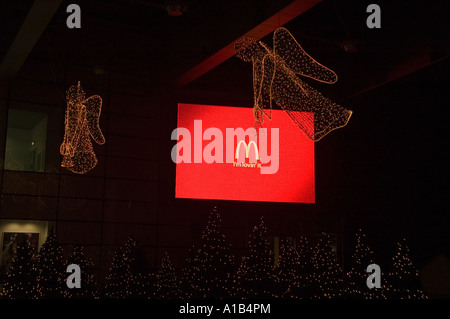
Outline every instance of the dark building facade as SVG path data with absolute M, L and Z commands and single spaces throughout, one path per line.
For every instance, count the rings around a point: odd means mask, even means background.
M 60 8 L 15 76 L 0 83 L 0 243 L 5 260 L 6 244 L 12 235 L 31 234 L 39 247 L 50 231 L 54 229 L 66 255 L 76 242 L 82 244 L 95 264 L 99 280 L 104 280 L 116 249 L 132 235 L 143 250 L 151 269 L 158 269 L 163 251 L 167 251 L 178 269 L 183 267 L 189 248 L 198 241 L 210 211 L 216 206 L 222 215 L 224 228 L 238 261 L 245 253 L 249 234 L 260 217 L 264 216 L 275 255 L 281 239 L 301 235 L 317 236 L 325 232 L 333 235 L 339 260 L 346 267 L 355 230 L 361 226 L 369 231 L 383 261 L 389 260 L 392 251 L 389 245 L 403 234 L 410 235 L 420 266 L 439 253 L 448 253 L 448 239 L 443 230 L 448 221 L 443 215 L 443 199 L 449 189 L 439 172 L 445 162 L 444 158 L 424 154 L 438 154 L 447 144 L 444 116 L 433 117 L 449 99 L 442 95 L 449 80 L 440 80 L 448 66 L 449 49 L 445 31 L 417 27 L 422 33 L 406 35 L 405 26 L 387 19 L 383 31 L 369 30 L 363 25 L 366 13 L 344 1 L 337 1 L 342 14 L 354 28 L 350 33 L 368 41 L 359 44 L 361 52 L 352 56 L 338 44 L 346 37 L 331 1 L 324 1 L 288 24 L 318 59 L 336 69 L 341 81 L 335 88 L 318 85 L 324 94 L 355 112 L 349 124 L 318 143 L 315 150 L 316 204 L 292 204 L 175 199 L 175 166 L 169 154 L 175 142 L 169 138 L 177 123 L 177 102 L 244 107 L 253 106 L 251 67 L 233 57 L 185 87 L 179 89 L 173 85 L 173 79 L 274 14 L 287 3 L 271 4 L 265 2 L 264 10 L 253 9 L 251 19 L 245 19 L 245 11 L 222 18 L 225 12 L 234 12 L 237 1 L 220 5 L 223 11 L 193 6 L 192 13 L 175 22 L 164 11 L 148 10 L 150 23 L 137 3 L 99 1 L 91 4 L 82 2 L 84 24 L 79 31 L 65 28 L 65 4 Z M 88 96 L 101 95 L 103 102 L 99 124 L 107 143 L 93 146 L 99 163 L 87 174 L 75 174 L 61 166 L 60 146 L 63 140 L 67 89 L 80 81 Z M 11 18 L 5 20 L 11 34 L 1 40 L 4 45 L 0 57 L 4 57 L 30 6 L 16 8 L 9 2 L 5 7 Z M 320 29 L 306 28 L 313 36 L 302 36 L 300 30 L 314 21 L 322 21 Z M 430 40 L 416 56 L 406 59 L 422 38 Z M 432 232 L 432 241 L 441 243 L 430 250 L 423 243 Z M 393 52 L 399 42 L 405 49 L 401 52 Z M 432 7 L 430 15 L 440 11 L 438 7 Z M 388 26 L 396 27 L 393 35 Z M 438 16 L 434 22 L 445 21 Z M 328 34 L 329 41 L 321 41 Z

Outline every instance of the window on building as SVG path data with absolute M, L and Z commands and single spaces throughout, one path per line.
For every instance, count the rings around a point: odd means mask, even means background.
M 27 242 L 30 246 L 33 255 L 36 255 L 46 238 L 50 229 L 54 227 L 54 223 L 46 221 L 31 220 L 0 220 L 0 283 L 8 271 L 18 245 L 23 242 Z
M 4 170 L 26 171 L 43 172 L 45 167 L 47 128 L 47 122 L 48 118 L 45 113 L 15 109 L 9 109 L 7 133 L 5 153 L 5 161 Z

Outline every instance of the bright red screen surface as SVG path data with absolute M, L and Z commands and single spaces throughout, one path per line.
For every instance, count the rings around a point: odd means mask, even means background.
M 278 202 L 309 203 L 315 203 L 314 148 L 314 142 L 308 138 L 283 110 L 272 110 L 272 121 L 265 118 L 263 127 L 267 129 L 266 135 L 267 143 L 267 154 L 272 156 L 271 161 L 267 163 L 258 162 L 263 166 L 271 166 L 274 173 L 270 174 L 261 174 L 262 169 L 249 163 L 255 161 L 255 149 L 253 144 L 250 148 L 250 137 L 245 138 L 246 145 L 242 143 L 236 155 L 236 148 L 239 143 L 238 138 L 234 136 L 232 154 L 237 156 L 241 162 L 245 159 L 245 164 L 236 164 L 227 162 L 227 145 L 232 145 L 226 140 L 227 128 L 247 130 L 254 127 L 253 109 L 247 108 L 187 104 L 178 104 L 178 128 L 186 128 L 190 133 L 190 163 L 181 162 L 176 165 L 176 181 L 175 198 L 182 198 Z M 223 150 L 223 163 L 207 163 L 203 156 L 200 163 L 194 163 L 200 159 L 195 157 L 194 152 L 195 145 L 203 151 L 207 145 L 213 142 L 222 144 Z M 186 137 L 178 131 L 179 136 L 175 135 L 174 147 L 178 160 L 187 156 L 181 142 Z M 209 128 L 217 128 L 223 133 L 223 137 L 215 135 L 209 139 L 203 139 L 203 133 Z M 279 147 L 278 158 L 278 170 L 275 170 L 276 154 L 275 154 L 276 133 L 273 129 L 278 129 L 278 143 Z M 260 153 L 264 146 L 257 137 L 253 135 Z M 249 152 L 249 158 L 245 158 L 245 151 L 247 145 Z M 201 120 L 201 136 L 199 132 L 199 120 Z M 217 150 L 213 151 L 209 148 L 211 154 L 216 155 Z M 198 124 L 193 125 L 196 119 Z M 233 158 L 234 163 L 238 161 Z M 240 167 L 246 165 L 251 167 Z

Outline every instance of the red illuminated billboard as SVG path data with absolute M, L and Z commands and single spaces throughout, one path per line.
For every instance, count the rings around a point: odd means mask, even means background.
M 253 109 L 247 108 L 189 104 L 178 104 L 178 126 L 172 133 L 172 140 L 177 141 L 172 150 L 172 159 L 176 164 L 176 181 L 175 198 L 231 200 L 274 202 L 315 203 L 314 147 L 314 142 L 306 136 L 292 120 L 286 112 L 279 110 L 272 110 L 272 120 L 266 119 L 262 128 L 256 129 L 254 125 Z

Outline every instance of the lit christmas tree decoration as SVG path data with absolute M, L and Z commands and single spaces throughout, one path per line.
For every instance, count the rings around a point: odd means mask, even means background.
M 109 274 L 106 279 L 104 290 L 104 296 L 109 299 L 123 299 L 128 297 L 131 295 L 130 286 L 130 280 L 131 276 L 130 265 L 128 262 L 128 258 L 125 253 L 123 247 L 119 247 L 115 252 L 111 266 L 109 272 Z
M 323 83 L 332 84 L 337 81 L 337 76 L 333 71 L 319 63 L 306 53 L 290 32 L 284 28 L 278 28 L 273 35 L 273 50 L 261 41 L 257 42 L 250 38 L 241 38 L 235 42 L 236 56 L 244 61 L 253 63 L 254 115 L 256 122 L 255 127 L 262 127 L 264 114 L 270 121 L 272 117 L 272 101 L 288 113 L 291 118 L 310 139 L 317 141 L 333 130 L 343 127 L 347 124 L 351 116 L 352 112 L 331 101 L 299 78 L 298 75 L 307 77 Z
M 366 272 L 368 266 L 372 264 L 377 264 L 373 250 L 370 247 L 366 236 L 362 229 L 358 229 L 355 237 L 356 241 L 354 251 L 352 255 L 351 270 L 347 273 L 348 289 L 348 297 L 358 299 L 386 299 L 386 296 L 389 292 L 385 284 L 386 278 L 382 275 L 381 288 L 369 289 L 366 282 L 368 277 L 370 274 Z
M 75 264 L 79 266 L 81 270 L 81 288 L 76 288 L 70 289 L 66 286 L 65 293 L 65 297 L 75 299 L 98 299 L 98 293 L 96 284 L 94 276 L 94 266 L 92 260 L 85 254 L 83 246 L 79 244 L 75 244 L 72 252 L 70 256 L 68 257 L 67 264 Z
M 323 236 L 319 241 L 316 247 L 313 259 L 313 263 L 315 270 L 315 274 L 314 278 L 318 292 L 315 297 L 321 299 L 330 299 L 345 298 L 346 293 L 343 268 L 342 269 L 337 260 L 336 252 L 332 248 L 332 242 L 331 237 L 327 234 L 323 234 Z
M 298 293 L 298 297 L 304 299 L 310 299 L 317 295 L 318 295 L 315 278 L 315 268 L 313 263 L 315 254 L 315 248 L 308 240 L 307 236 L 300 236 L 297 242 L 297 247 L 298 253 L 300 257 L 300 268 L 299 272 L 301 285 L 302 286 Z
M 275 273 L 273 257 L 273 254 L 270 248 L 271 245 L 267 237 L 267 229 L 264 223 L 263 217 L 261 217 L 258 224 L 254 227 L 249 239 L 247 255 L 243 259 L 235 277 L 234 281 L 236 285 L 234 297 L 243 298 L 272 298 L 277 297 L 279 293 L 278 284 L 278 278 Z
M 61 248 L 57 242 L 55 233 L 52 230 L 47 237 L 38 254 L 36 267 L 39 273 L 37 277 L 37 299 L 55 299 L 64 297 L 65 289 L 67 288 L 66 281 L 67 275 Z
M 141 248 L 133 237 L 129 236 L 127 241 L 124 246 L 125 261 L 129 264 L 130 274 L 129 282 L 130 298 L 137 299 L 145 299 L 150 297 L 153 293 L 153 283 L 150 282 L 150 274 L 148 270 L 148 265 L 146 257 L 143 252 Z
M 178 285 L 175 270 L 169 256 L 165 250 L 161 263 L 161 266 L 156 277 L 156 285 L 155 298 L 160 299 L 172 299 L 178 297 Z
M 389 275 L 389 297 L 396 299 L 428 299 L 422 289 L 418 271 L 412 262 L 409 256 L 410 252 L 405 238 L 404 238 L 396 244 L 396 250 L 392 259 L 392 266 Z
M 191 249 L 186 266 L 183 273 L 181 287 L 183 287 L 184 293 L 188 298 L 211 298 L 220 299 L 229 297 L 229 281 L 235 269 L 234 262 L 234 258 L 230 252 L 231 245 L 227 241 L 225 235 L 221 229 L 222 220 L 216 206 L 212 212 L 209 214 L 206 226 L 202 233 L 200 244 Z
M 114 256 L 108 276 L 107 275 L 104 291 L 104 296 L 109 299 L 122 299 L 126 298 L 141 299 L 150 297 L 153 291 L 153 287 L 149 281 L 149 274 L 147 270 L 147 263 L 142 253 L 135 240 L 130 236 L 125 244 L 117 249 Z
M 9 299 L 35 299 L 36 295 L 36 283 L 38 272 L 35 267 L 31 249 L 28 242 L 23 242 L 18 245 L 7 275 L 6 280 L 1 291 L 1 297 Z
M 86 99 L 86 95 L 79 82 L 77 86 L 72 86 L 68 89 L 66 94 L 67 106 L 65 117 L 65 129 L 64 140 L 60 147 L 60 153 L 63 157 L 61 166 L 66 168 L 75 173 L 82 174 L 87 172 L 96 166 L 97 162 L 97 158 L 93 149 L 91 138 L 98 144 L 105 144 L 105 139 L 99 125 L 99 119 L 101 114 L 102 100 L 97 94 Z
M 115 252 L 111 265 L 108 276 L 107 276 L 104 290 L 104 294 L 106 298 L 113 299 L 122 299 L 127 297 L 131 294 L 129 286 L 129 282 L 131 277 L 130 266 L 128 262 L 127 255 L 125 252 L 123 247 L 118 247 Z
M 178 294 L 183 298 L 191 298 L 195 295 L 196 297 L 199 289 L 197 281 L 195 276 L 199 273 L 200 266 L 200 262 L 196 256 L 197 250 L 194 244 L 194 246 L 190 248 L 188 252 L 188 256 L 184 267 L 182 271 L 180 286 L 180 290 Z
M 279 260 L 278 275 L 280 283 L 280 297 L 285 298 L 300 298 L 303 289 L 302 287 L 303 283 L 301 278 L 301 258 L 299 254 L 295 249 L 292 240 L 284 240 L 281 245 Z

